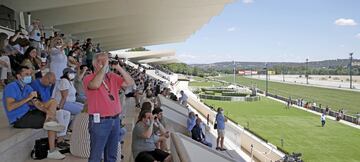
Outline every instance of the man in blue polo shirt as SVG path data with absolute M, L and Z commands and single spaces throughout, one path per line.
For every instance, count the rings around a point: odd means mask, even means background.
M 49 149 L 48 158 L 57 159 L 62 159 L 66 157 L 55 149 L 55 144 L 56 132 L 61 131 L 65 128 L 56 121 L 55 116 L 57 102 L 48 102 L 44 103 L 39 101 L 37 98 L 37 92 L 32 89 L 30 85 L 32 79 L 31 76 L 32 72 L 31 69 L 25 66 L 20 66 L 16 71 L 17 80 L 5 86 L 3 93 L 3 103 L 6 114 L 10 125 L 12 125 L 16 128 L 36 128 L 34 129 L 43 128 L 48 131 L 49 145 L 50 151 Z M 34 108 L 30 107 L 30 105 L 34 105 Z
M 38 93 L 38 98 L 41 102 L 45 103 L 50 102 L 56 102 L 55 99 L 51 99 L 53 87 L 52 85 L 54 85 L 56 81 L 56 77 L 54 73 L 52 72 L 48 72 L 41 78 L 34 80 L 30 85 L 33 89 L 35 91 Z M 71 114 L 70 112 L 66 110 L 61 109 L 56 111 L 56 118 L 59 124 L 60 124 L 66 127 L 62 132 L 57 132 L 57 147 L 62 148 L 68 148 L 70 145 L 66 143 L 63 137 L 66 135 L 67 129 L 68 126 L 70 122 Z

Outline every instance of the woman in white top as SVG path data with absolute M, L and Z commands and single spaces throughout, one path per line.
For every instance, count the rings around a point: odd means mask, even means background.
M 66 46 L 63 42 L 63 40 L 59 37 L 55 37 L 52 41 L 50 55 L 50 71 L 55 73 L 56 79 L 56 80 L 60 80 L 60 78 L 62 75 L 63 70 L 67 67 L 67 65 L 68 61 L 64 51 L 64 48 L 66 48 Z
M 83 103 L 76 102 L 76 89 L 75 89 L 73 81 L 77 72 L 70 68 L 65 68 L 63 71 L 63 76 L 62 76 L 60 81 L 56 83 L 55 88 L 53 92 L 53 96 L 59 104 L 59 108 L 62 109 L 69 111 L 74 115 L 78 114 L 82 111 L 83 107 Z

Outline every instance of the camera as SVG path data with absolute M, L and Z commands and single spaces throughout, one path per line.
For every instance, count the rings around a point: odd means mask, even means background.
M 116 65 L 120 63 L 116 60 L 110 60 L 109 64 L 112 65 Z

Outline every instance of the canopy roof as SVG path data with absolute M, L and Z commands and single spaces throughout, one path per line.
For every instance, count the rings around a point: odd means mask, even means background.
M 137 0 L 45 0 L 32 0 L 31 2 L 27 0 L 0 0 L 3 4 L 19 12 L 31 12 L 32 18 L 38 18 L 47 27 L 51 26 L 75 37 L 79 39 L 83 39 L 90 37 L 96 42 L 100 43 L 104 50 L 112 50 L 152 45 L 185 41 L 190 36 L 206 23 L 214 16 L 220 13 L 226 4 L 233 0 Z

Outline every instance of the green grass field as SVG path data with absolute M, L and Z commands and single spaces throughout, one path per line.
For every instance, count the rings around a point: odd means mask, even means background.
M 355 114 L 360 111 L 360 92 L 349 91 L 345 90 L 330 89 L 326 88 L 313 87 L 298 85 L 289 84 L 269 81 L 269 93 L 280 95 L 286 97 L 290 96 L 294 99 L 300 98 L 304 98 L 304 100 L 317 103 L 317 105 L 322 104 L 323 108 L 327 105 L 333 110 L 338 110 L 344 108 L 347 114 Z M 254 79 L 238 76 L 236 79 L 238 83 L 242 85 L 249 86 L 256 85 L 260 90 L 265 90 L 265 81 L 263 80 Z M 232 76 L 227 76 L 218 78 L 216 79 L 226 80 L 224 81 L 232 82 L 233 78 Z
M 223 107 L 227 115 L 232 119 L 236 121 L 241 125 L 246 127 L 248 121 L 250 129 L 266 139 L 271 143 L 281 147 L 281 138 L 284 138 L 284 149 L 290 152 L 299 152 L 303 153 L 303 158 L 306 162 L 310 161 L 319 162 L 360 162 L 360 130 L 338 123 L 338 122 L 327 119 L 325 127 L 321 127 L 320 116 L 315 115 L 298 109 L 292 108 L 289 110 L 285 109 L 285 105 L 276 101 L 264 98 L 262 100 L 257 102 L 235 102 L 208 100 L 204 100 L 204 102 L 215 107 Z

